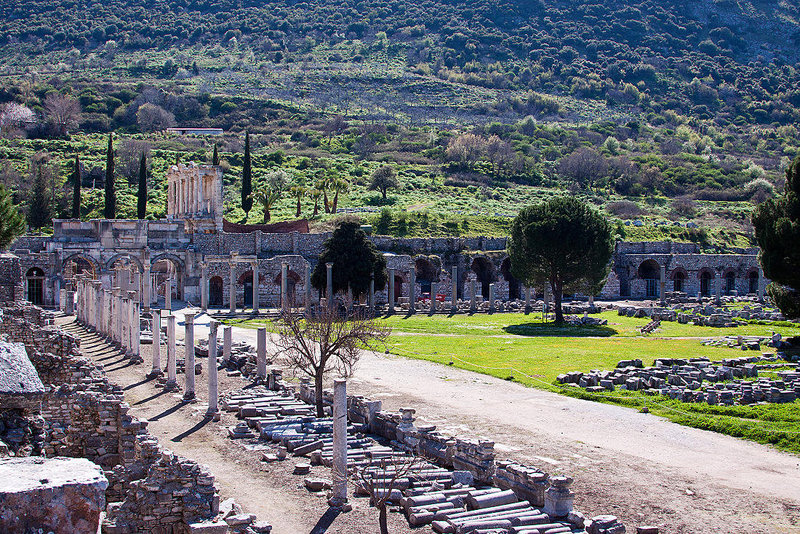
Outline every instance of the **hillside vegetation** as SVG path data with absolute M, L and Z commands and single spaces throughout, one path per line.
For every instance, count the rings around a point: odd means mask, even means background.
M 77 152 L 84 161 L 84 217 L 96 216 L 102 207 L 100 190 L 103 141 L 97 134 L 116 132 L 119 157 L 135 161 L 141 151 L 150 152 L 152 217 L 162 213 L 165 168 L 176 160 L 208 161 L 214 140 L 223 152 L 230 219 L 243 220 L 237 204 L 244 129 L 253 133 L 256 186 L 278 167 L 288 171 L 289 182 L 313 191 L 321 181 L 345 181 L 340 207 L 363 213 L 382 230 L 399 235 L 505 234 L 509 220 L 523 204 L 560 190 L 584 195 L 622 220 L 638 221 L 619 230 L 632 238 L 672 238 L 725 247 L 750 244 L 749 207 L 782 187 L 782 170 L 799 151 L 800 84 L 798 7 L 790 2 L 721 1 L 594 1 L 428 1 L 204 2 L 26 0 L 0 5 L 0 126 L 2 130 L 0 177 L 26 206 L 37 165 L 46 165 L 52 177 L 51 195 L 61 202 L 53 215 L 64 215 L 68 202 L 62 199 L 71 160 Z M 367 188 L 372 171 L 384 162 L 397 167 L 399 185 L 385 201 Z M 165 137 L 158 132 L 174 124 L 221 127 L 229 133 L 220 139 Z M 287 189 L 273 216 L 290 219 L 296 213 Z M 121 217 L 134 207 L 123 184 Z M 135 183 L 135 163 L 117 169 Z M 78 104 L 70 117 L 62 112 L 69 101 Z M 258 207 L 249 213 L 251 223 L 262 218 Z

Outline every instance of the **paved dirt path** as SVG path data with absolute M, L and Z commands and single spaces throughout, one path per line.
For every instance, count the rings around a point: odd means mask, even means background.
M 454 434 L 480 435 L 495 440 L 498 456 L 536 465 L 552 474 L 566 474 L 575 478 L 576 508 L 590 515 L 613 513 L 621 517 L 630 528 L 644 524 L 660 525 L 666 533 L 800 533 L 800 457 L 747 441 L 675 424 L 665 419 L 626 408 L 575 399 L 443 365 L 370 352 L 364 356 L 348 386 L 348 392 L 383 400 L 385 410 L 406 406 L 416 408 L 418 418 Z M 255 330 L 235 328 L 235 338 L 255 343 Z

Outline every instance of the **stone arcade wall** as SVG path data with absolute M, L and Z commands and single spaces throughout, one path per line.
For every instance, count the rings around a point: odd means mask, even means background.
M 0 335 L 9 341 L 25 343 L 45 388 L 41 411 L 45 421 L 43 451 L 46 456 L 61 456 L 86 458 L 102 466 L 110 480 L 106 496 L 108 506 L 103 531 L 112 534 L 140 532 L 174 534 L 189 532 L 189 524 L 215 517 L 219 511 L 219 497 L 214 484 L 214 478 L 203 466 L 161 448 L 157 439 L 147 431 L 147 423 L 128 414 L 129 406 L 123 400 L 123 390 L 109 382 L 102 371 L 90 359 L 80 355 L 78 338 L 52 327 L 52 314 L 30 305 L 2 308 L 3 319 L 0 325 Z

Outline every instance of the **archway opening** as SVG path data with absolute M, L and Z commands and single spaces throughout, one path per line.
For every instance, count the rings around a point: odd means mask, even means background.
M 701 296 L 708 297 L 711 295 L 711 282 L 714 278 L 714 276 L 709 270 L 704 270 L 700 276 L 700 292 Z
M 253 302 L 253 270 L 248 270 L 238 277 L 238 285 L 242 287 L 243 291 L 243 302 L 245 308 L 252 306 Z
M 75 284 L 74 280 L 77 275 L 87 276 L 92 279 L 97 279 L 97 275 L 95 266 L 92 262 L 85 258 L 80 256 L 73 256 L 65 261 L 62 267 L 62 277 L 65 283 L 65 287 L 68 288 L 75 289 Z
M 26 272 L 27 298 L 28 301 L 35 305 L 42 305 L 44 302 L 44 271 L 37 267 L 33 267 Z
M 675 271 L 672 276 L 673 284 L 673 292 L 685 292 L 686 284 L 686 273 L 682 271 Z
M 415 277 L 416 281 L 420 286 L 420 297 L 422 298 L 427 294 L 429 297 L 431 290 L 431 284 L 439 280 L 438 272 L 439 270 L 435 264 L 426 258 L 420 257 L 415 260 Z
M 725 291 L 726 295 L 731 295 L 735 291 L 736 285 L 736 277 L 734 271 L 728 271 L 725 276 Z
M 485 257 L 481 256 L 474 259 L 471 265 L 471 269 L 477 276 L 477 280 L 481 286 L 481 293 L 484 299 L 489 299 L 489 285 L 496 280 L 496 275 L 495 268 L 491 261 Z
M 216 307 L 223 307 L 223 279 L 219 276 L 214 276 L 209 279 L 209 306 Z
M 757 271 L 753 271 L 749 273 L 748 280 L 748 292 L 752 294 L 758 294 L 759 279 L 759 275 Z
M 510 258 L 505 258 L 501 264 L 501 272 L 505 280 L 508 284 L 509 290 L 509 300 L 519 300 L 521 291 L 520 289 L 521 285 L 519 280 L 514 277 L 511 271 L 511 265 Z
M 658 283 L 660 276 L 660 268 L 657 262 L 651 258 L 641 263 L 638 269 L 638 277 L 645 281 L 645 296 L 648 298 L 654 298 L 658 296 Z
M 401 275 L 395 274 L 394 279 L 394 291 L 395 303 L 397 303 L 397 299 L 402 295 L 402 288 L 403 280 Z

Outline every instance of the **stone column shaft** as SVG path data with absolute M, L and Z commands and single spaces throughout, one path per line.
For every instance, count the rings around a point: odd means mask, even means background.
M 254 261 L 251 265 L 253 274 L 252 283 L 252 304 L 254 313 L 259 313 L 259 284 L 258 263 Z
M 232 345 L 232 326 L 223 326 L 223 363 L 226 364 L 230 361 Z
M 176 354 L 176 320 L 175 316 L 170 314 L 167 318 L 167 382 L 165 386 L 168 389 L 175 389 L 177 385 Z
M 184 342 L 185 348 L 184 363 L 185 385 L 183 399 L 188 400 L 195 399 L 195 361 L 194 338 L 194 314 L 188 312 L 185 316 L 185 337 Z
M 346 381 L 337 379 L 334 383 L 333 416 L 333 440 L 332 489 L 331 506 L 340 506 L 347 502 L 347 406 Z
M 168 311 L 172 310 L 171 298 L 172 288 L 172 278 L 168 277 L 165 282 L 165 304 L 164 309 Z
M 326 263 L 326 282 L 327 280 L 326 291 L 327 305 L 332 307 L 333 299 L 333 263 Z
M 151 305 L 151 294 L 152 282 L 150 268 L 149 264 L 145 264 L 143 268 L 142 283 L 142 297 L 141 301 L 144 310 L 149 310 Z
M 304 293 L 304 305 L 306 310 L 309 310 L 311 306 L 311 290 L 312 292 L 311 283 L 311 271 L 310 264 L 307 264 L 305 270 Z
M 281 310 L 285 312 L 288 311 L 290 305 L 288 295 L 288 263 L 281 263 L 281 270 L 280 303 Z
M 161 314 L 159 310 L 152 310 L 152 362 L 152 367 L 148 377 L 161 376 L 163 373 L 161 367 Z
M 211 320 L 209 327 L 208 348 L 208 368 L 207 372 L 208 376 L 208 409 L 207 414 L 212 415 L 218 413 L 218 381 L 217 358 L 217 337 L 218 321 Z
M 416 275 L 415 270 L 413 267 L 409 272 L 409 311 L 413 314 L 416 310 L 417 299 L 416 296 Z
M 389 275 L 388 280 L 388 299 L 389 311 L 393 312 L 395 308 L 395 280 L 394 282 L 395 274 L 395 269 L 391 268 L 387 270 Z
M 266 334 L 267 336 L 266 328 L 257 328 L 257 377 L 266 380 Z
M 229 283 L 229 305 L 230 313 L 235 313 L 236 309 L 236 296 L 235 263 L 231 262 L 230 264 Z
M 451 298 L 452 310 L 456 312 L 458 305 L 458 267 L 453 265 L 452 270 L 451 278 L 452 286 L 452 293 Z
M 495 283 L 493 282 L 489 284 L 489 313 L 493 313 L 495 310 Z
M 201 266 L 201 309 L 204 313 L 208 309 L 209 293 L 208 268 L 204 262 Z
M 430 308 L 429 313 L 434 314 L 437 309 L 437 298 L 436 298 L 438 290 L 438 285 L 436 282 L 432 282 L 430 292 Z

